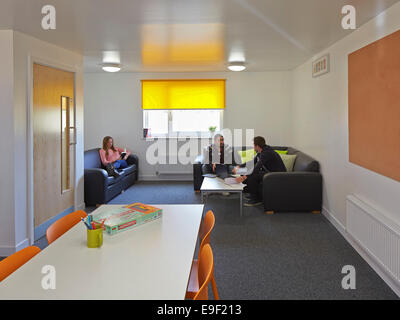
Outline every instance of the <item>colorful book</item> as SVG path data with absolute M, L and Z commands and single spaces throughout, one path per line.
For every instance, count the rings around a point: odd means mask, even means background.
M 129 205 L 115 208 L 111 208 L 110 210 L 104 210 L 93 214 L 94 221 L 98 224 L 104 223 L 103 227 L 106 232 L 111 235 L 118 233 L 125 230 L 131 229 L 138 226 L 143 224 L 157 219 L 162 216 L 162 209 L 157 208 L 152 206 L 140 203 L 134 203 Z

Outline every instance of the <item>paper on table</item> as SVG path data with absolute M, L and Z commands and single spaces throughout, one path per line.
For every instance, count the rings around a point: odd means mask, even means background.
M 224 181 L 226 184 L 238 184 L 238 183 L 235 178 L 227 177 L 229 178 L 225 178 Z

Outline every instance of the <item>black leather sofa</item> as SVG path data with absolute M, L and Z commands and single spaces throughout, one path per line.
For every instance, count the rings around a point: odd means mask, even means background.
M 127 160 L 128 167 L 119 171 L 120 175 L 117 179 L 108 175 L 101 162 L 99 152 L 99 148 L 84 151 L 84 197 L 86 206 L 92 206 L 106 203 L 124 190 L 128 188 L 138 180 L 138 166 L 139 164 L 137 155 L 130 155 Z
M 260 185 L 259 194 L 263 199 L 264 211 L 271 214 L 275 212 L 312 212 L 317 213 L 321 212 L 322 206 L 322 177 L 319 164 L 316 160 L 304 153 L 292 147 L 272 147 L 276 150 L 288 150 L 288 154 L 295 154 L 297 155 L 293 169 L 293 172 L 280 172 L 268 173 L 264 175 L 263 181 Z M 194 190 L 199 192 L 203 180 L 202 173 L 203 159 L 203 155 L 199 155 L 196 159 L 193 166 Z M 236 155 L 233 159 L 233 165 L 241 164 Z M 250 148 L 243 147 L 234 149 L 234 155 L 240 150 L 245 150 Z

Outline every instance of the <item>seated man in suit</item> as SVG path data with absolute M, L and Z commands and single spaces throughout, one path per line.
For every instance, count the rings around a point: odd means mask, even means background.
M 273 150 L 270 146 L 267 145 L 263 137 L 258 136 L 254 138 L 254 148 L 257 153 L 256 157 L 254 159 L 254 165 L 253 169 L 246 175 L 241 176 L 235 179 L 238 183 L 242 182 L 247 185 L 244 190 L 244 192 L 248 192 L 250 195 L 247 200 L 249 200 L 243 205 L 248 206 L 256 206 L 261 204 L 262 200 L 259 195 L 258 188 L 259 190 L 259 184 L 262 183 L 263 177 L 265 173 L 272 172 L 286 172 L 286 168 L 279 154 Z M 239 168 L 238 166 L 233 169 L 233 173 L 236 173 Z M 242 167 L 246 166 L 251 167 L 247 163 L 241 166 Z
M 228 172 L 231 172 L 233 168 L 232 163 L 233 155 L 232 148 L 224 143 L 224 137 L 220 134 L 216 134 L 214 137 L 214 143 L 205 149 L 203 156 L 204 162 L 202 169 L 203 174 L 215 174 L 216 170 L 217 164 L 222 164 L 227 166 Z

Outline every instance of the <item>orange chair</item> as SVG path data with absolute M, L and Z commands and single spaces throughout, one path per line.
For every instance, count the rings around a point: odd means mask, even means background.
M 210 209 L 206 214 L 206 215 L 202 224 L 200 236 L 201 240 L 199 252 L 201 253 L 202 249 L 205 245 L 210 243 L 210 236 L 215 224 L 215 217 L 212 211 Z M 199 260 L 195 259 L 193 261 L 186 297 L 188 299 L 193 299 L 199 289 L 199 279 L 198 275 L 199 265 Z M 211 277 L 212 288 L 215 300 L 219 300 L 219 296 L 214 276 L 214 272 L 212 272 Z
M 198 269 L 198 280 L 200 285 L 198 290 L 194 296 L 192 300 L 208 300 L 208 286 L 212 279 L 213 275 L 214 268 L 213 255 L 211 248 L 209 244 L 205 244 L 200 251 Z
M 0 282 L 3 280 L 23 265 L 38 253 L 42 250 L 35 246 L 30 246 L 15 253 L 0 261 Z
M 46 236 L 48 243 L 49 245 L 79 222 L 81 221 L 81 217 L 82 218 L 88 217 L 87 216 L 86 212 L 80 210 L 69 214 L 58 220 L 51 225 L 46 231 Z

